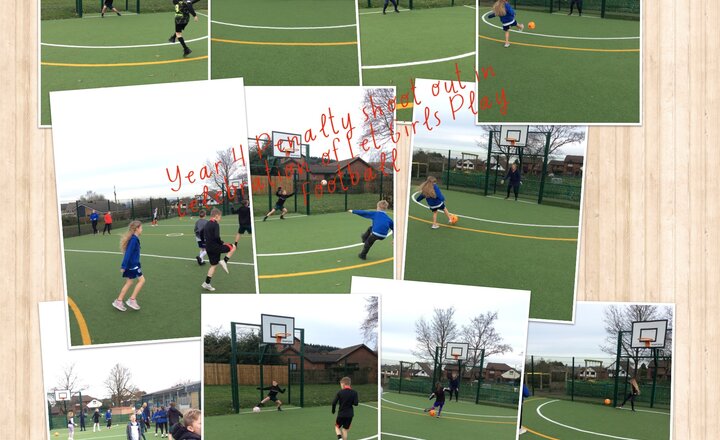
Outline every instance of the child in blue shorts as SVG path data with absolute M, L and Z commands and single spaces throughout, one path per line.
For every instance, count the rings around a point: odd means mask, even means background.
M 517 22 L 515 16 L 515 11 L 507 0 L 497 0 L 493 5 L 493 12 L 487 16 L 490 18 L 499 17 L 503 26 L 503 30 L 505 33 L 505 43 L 504 47 L 510 47 L 509 37 L 510 33 L 510 28 L 514 26 L 518 28 L 521 32 L 524 28 L 524 25 Z
M 415 199 L 419 202 L 425 199 L 429 208 L 433 214 L 432 229 L 438 229 L 439 225 L 437 222 L 437 214 L 438 210 L 442 210 L 448 218 L 448 223 L 453 223 L 452 215 L 446 207 L 445 204 L 445 198 L 437 184 L 437 179 L 433 176 L 428 176 L 425 182 L 420 186 L 419 190 L 420 194 Z
M 126 302 L 127 306 L 135 310 L 141 309 L 136 300 L 137 296 L 145 283 L 145 279 L 141 269 L 140 260 L 140 242 L 139 237 L 142 232 L 142 223 L 136 220 L 129 223 L 128 230 L 122 237 L 120 243 L 120 247 L 124 254 L 123 260 L 121 264 L 121 271 L 122 275 L 126 280 L 117 298 L 111 305 L 117 309 L 123 312 L 127 310 L 123 303 L 124 298 L 134 281 L 138 280 L 131 296 Z

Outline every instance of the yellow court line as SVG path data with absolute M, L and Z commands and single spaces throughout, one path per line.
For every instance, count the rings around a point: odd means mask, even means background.
M 260 45 L 283 46 L 334 46 L 353 45 L 357 45 L 358 41 L 340 42 L 272 42 L 254 41 L 234 40 L 214 38 L 210 41 L 234 44 L 249 45 Z
M 71 67 L 128 67 L 152 65 L 158 65 L 176 63 L 187 62 L 208 59 L 207 55 L 204 56 L 172 60 L 141 62 L 123 63 L 95 64 L 62 63 L 50 62 L 41 62 L 41 65 L 48 66 Z
M 355 265 L 336 268 L 304 272 L 290 273 L 285 274 L 265 275 L 259 275 L 258 278 L 261 279 L 268 279 L 287 278 L 292 277 L 313 275 L 343 271 L 372 266 L 388 262 L 393 260 L 395 258 L 392 257 L 373 262 Z
M 491 231 L 468 228 L 450 225 L 440 224 L 441 227 L 445 227 L 455 229 L 473 232 L 504 236 L 516 238 L 533 239 L 537 240 L 550 241 L 560 241 L 575 242 L 578 240 L 575 238 L 567 238 L 547 237 L 543 237 L 527 235 L 523 235 L 506 233 Z M 427 220 L 419 218 L 412 216 L 407 216 L 410 218 L 425 223 L 432 224 L 432 221 Z
M 527 43 L 515 42 L 511 42 L 511 45 L 515 45 L 533 47 L 564 50 L 575 51 L 600 52 L 612 53 L 625 52 L 640 52 L 640 49 L 604 49 L 582 48 L 577 48 L 560 46 L 542 45 Z M 505 43 L 504 40 L 497 39 L 481 35 L 478 35 L 479 38 L 501 43 Z
M 531 429 L 526 426 L 523 425 L 524 428 L 529 432 L 536 435 L 549 440 L 559 440 L 558 438 L 552 437 L 538 432 Z
M 68 304 L 73 312 L 78 324 L 80 330 L 82 342 L 83 345 L 91 345 L 91 340 L 88 327 L 84 318 L 79 308 L 73 300 L 68 296 L 67 298 Z
M 470 419 L 448 416 L 441 416 L 442 419 L 456 420 L 472 422 L 477 423 L 494 424 L 515 425 L 516 422 L 489 421 L 484 420 Z M 422 414 L 405 410 L 394 408 L 387 406 L 383 406 L 382 409 L 384 410 L 386 409 L 409 414 L 417 416 L 421 416 L 428 417 L 425 413 Z

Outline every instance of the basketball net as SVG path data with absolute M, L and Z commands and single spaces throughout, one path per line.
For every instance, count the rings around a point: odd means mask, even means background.
M 276 342 L 277 344 L 281 344 L 283 338 L 284 338 L 291 335 L 287 333 L 276 333 L 275 336 Z
M 646 348 L 650 348 L 651 343 L 652 341 L 651 339 L 641 338 L 639 340 L 644 343 Z

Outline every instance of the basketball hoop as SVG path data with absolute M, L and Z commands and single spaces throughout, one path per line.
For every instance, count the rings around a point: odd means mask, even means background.
M 517 141 L 517 139 L 515 138 L 506 138 L 505 140 L 510 143 L 511 147 L 513 147 L 514 148 Z
M 654 341 L 650 338 L 639 338 L 639 341 L 645 345 L 645 348 L 650 348 L 651 342 L 653 342 Z
M 453 354 L 451 355 L 455 361 L 458 361 L 460 357 L 460 355 L 458 354 Z
M 281 344 L 283 339 L 291 335 L 288 333 L 276 333 L 274 336 L 277 344 Z

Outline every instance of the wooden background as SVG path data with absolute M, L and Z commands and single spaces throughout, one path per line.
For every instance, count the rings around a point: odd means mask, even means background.
M 589 136 L 578 296 L 579 300 L 675 301 L 674 439 L 716 439 L 720 430 L 718 415 L 720 323 L 720 152 L 720 38 L 718 33 L 720 0 L 678 2 L 644 0 L 644 122 L 642 127 L 592 127 Z M 4 247 L 0 255 L 2 301 L 0 307 L 0 344 L 3 360 L 0 364 L 0 412 L 3 416 L 3 437 L 35 440 L 45 438 L 37 302 L 63 299 L 51 132 L 37 129 L 37 43 L 36 2 L 31 0 L 7 3 L 0 27 L 0 83 L 3 92 L 0 101 L 0 184 L 7 209 L 0 219 Z M 608 90 L 607 99 L 613 101 L 613 90 Z M 95 153 L 103 160 L 100 146 Z

